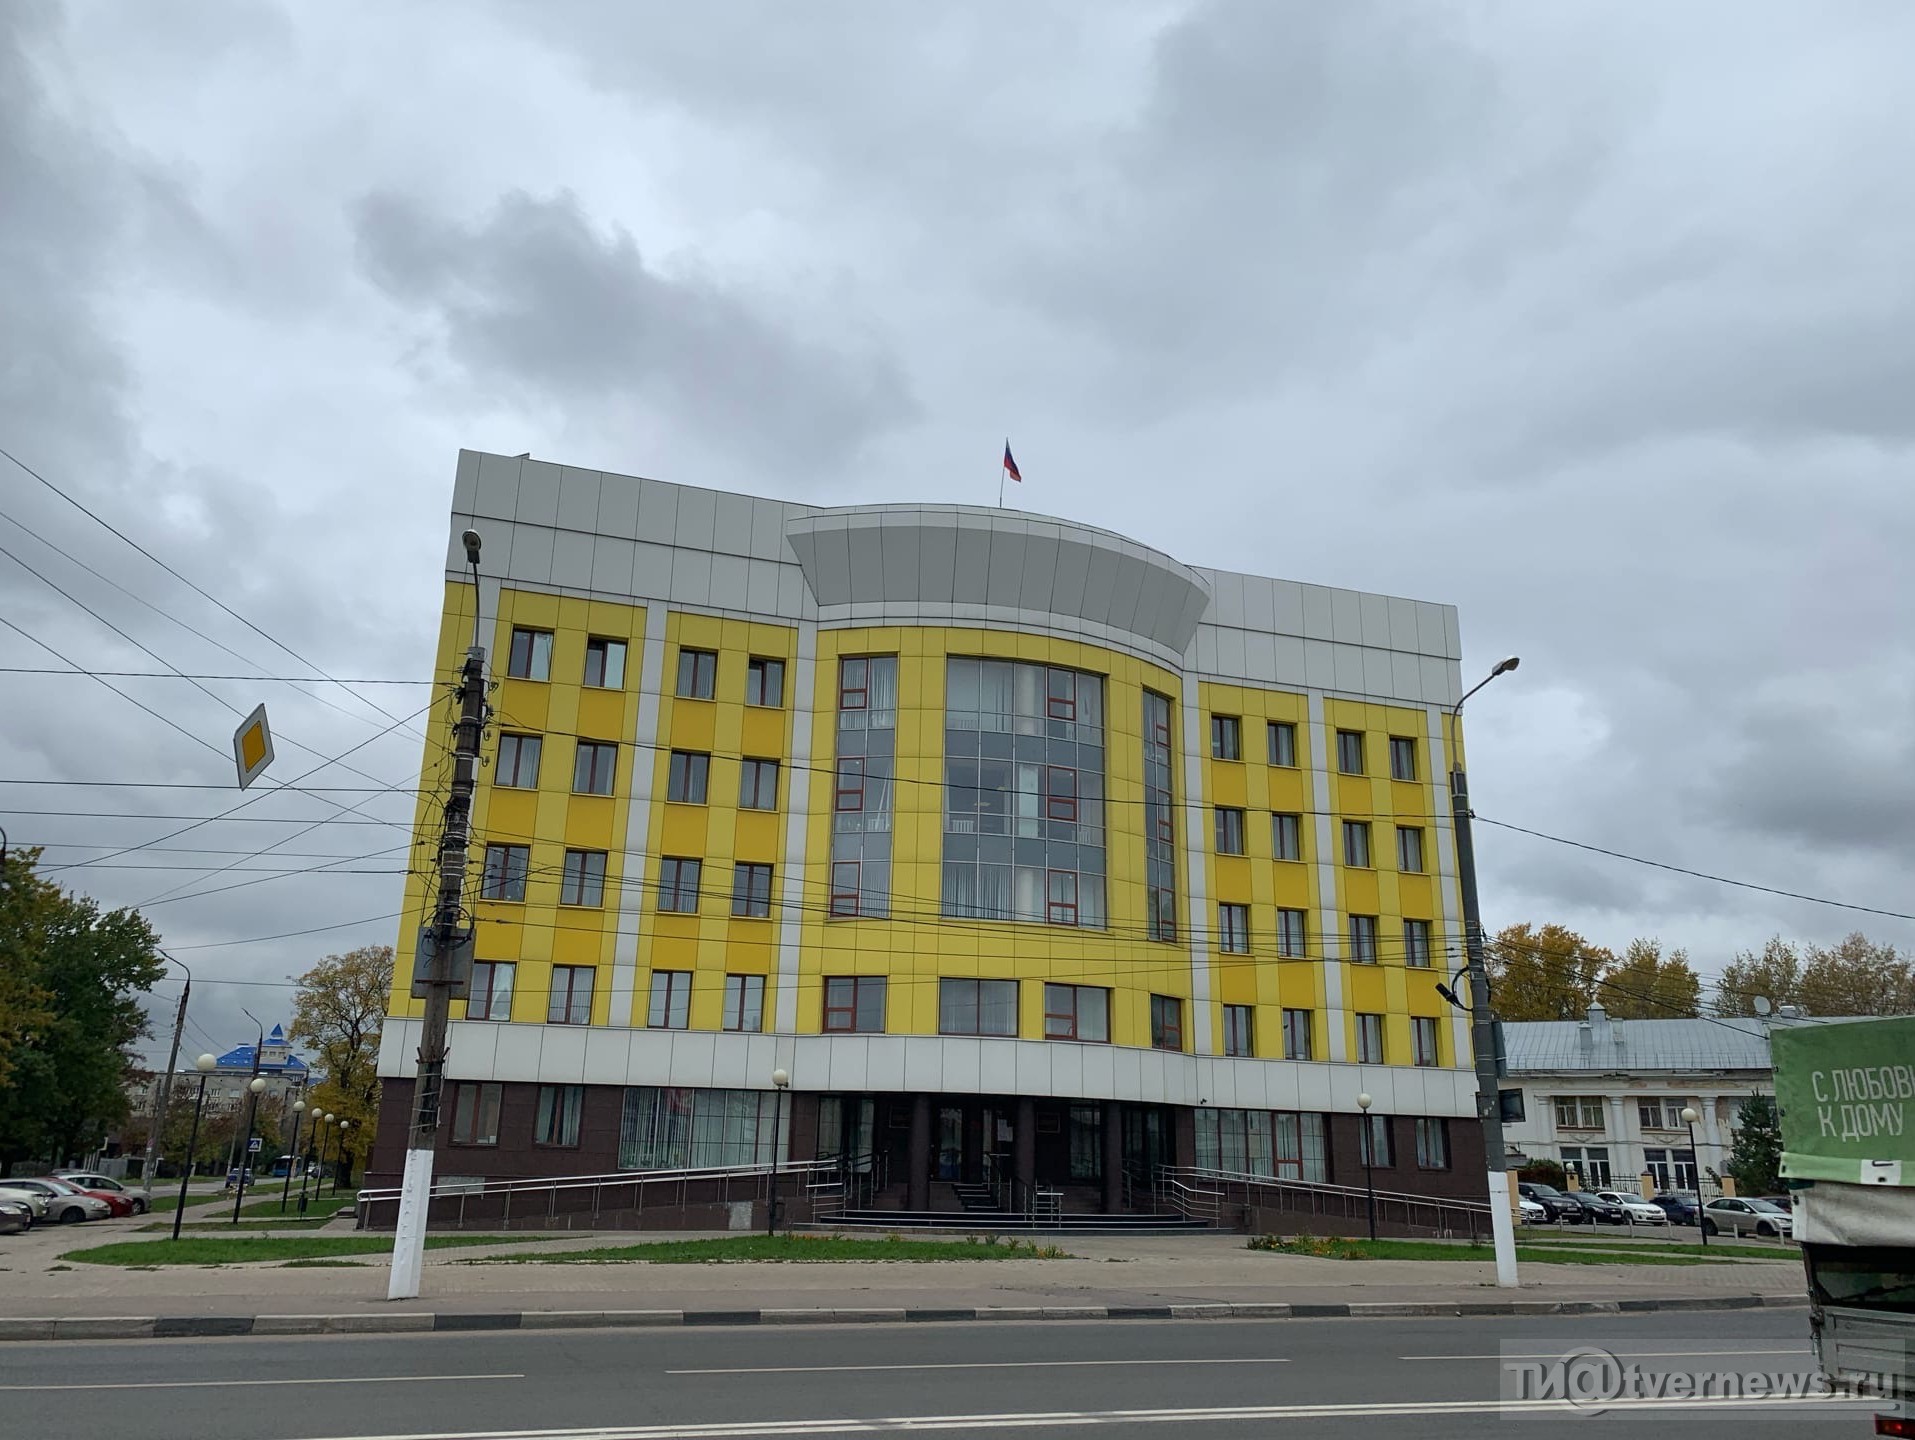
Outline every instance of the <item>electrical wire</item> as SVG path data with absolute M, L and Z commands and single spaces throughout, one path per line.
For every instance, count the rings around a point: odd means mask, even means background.
M 296 685 L 331 683 L 343 686 L 372 685 L 436 685 L 444 682 L 428 679 L 414 679 L 357 677 L 326 682 L 312 677 L 296 677 L 262 674 L 229 674 L 171 671 L 90 670 L 78 672 L 50 667 L 0 666 L 0 674 L 67 675 L 78 673 L 124 678 L 201 681 L 242 681 Z M 342 711 L 358 721 L 367 718 Z

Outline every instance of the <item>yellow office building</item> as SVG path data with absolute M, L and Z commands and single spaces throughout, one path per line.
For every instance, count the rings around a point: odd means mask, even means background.
M 1052 1189 L 1072 1208 L 1123 1208 L 1132 1180 L 1167 1164 L 1361 1184 L 1359 1093 L 1367 1093 L 1379 1187 L 1474 1197 L 1482 1168 L 1466 1027 L 1435 991 L 1460 957 L 1459 905 L 1445 787 L 1460 650 L 1451 607 L 1194 567 L 1102 529 L 1013 511 L 920 505 L 819 508 L 466 451 L 457 473 L 437 674 L 455 674 L 477 622 L 493 682 L 467 895 L 478 932 L 470 997 L 454 1004 L 438 1171 L 443 1176 L 598 1174 L 837 1156 L 879 1177 L 898 1208 L 953 1209 L 952 1189 L 986 1182 Z M 381 1063 L 387 1094 L 370 1180 L 399 1170 L 422 1005 L 406 988 L 431 879 L 414 877 Z M 418 823 L 422 854 L 432 854 L 451 731 L 441 724 L 428 739 Z M 485 541 L 476 591 L 455 537 L 469 526 Z M 790 1076 L 790 1104 L 774 1100 L 775 1070 Z

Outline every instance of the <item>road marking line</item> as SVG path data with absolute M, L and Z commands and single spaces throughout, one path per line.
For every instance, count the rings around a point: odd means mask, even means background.
M 1082 1411 L 746 1421 L 479 1432 L 470 1430 L 375 1436 L 325 1437 L 329 1440 L 747 1440 L 768 1437 L 976 1430 L 994 1431 L 1110 1425 L 1222 1423 L 1227 1422 L 1466 1415 L 1583 1414 L 1571 1401 L 1452 1401 L 1310 1404 L 1146 1410 Z M 1820 1407 L 1840 1411 L 1877 1405 L 1868 1397 L 1777 1397 L 1762 1399 L 1615 1400 L 1603 1403 L 1605 1413 Z
M 667 1375 L 721 1375 L 884 1372 L 895 1371 L 992 1369 L 1005 1368 L 1057 1368 L 1146 1365 L 1253 1365 L 1291 1363 L 1288 1358 L 1274 1357 L 1225 1358 L 1198 1357 L 1187 1359 L 1170 1358 L 979 1362 L 932 1362 L 920 1364 L 832 1365 L 818 1366 L 733 1367 L 666 1370 Z
M 1688 1350 L 1680 1351 L 1606 1351 L 1617 1359 L 1649 1359 L 1742 1356 L 1807 1355 L 1814 1353 L 1810 1347 L 1793 1347 L 1784 1349 Z M 1566 1351 L 1532 1353 L 1412 1355 L 1395 1357 L 1403 1361 L 1515 1360 L 1550 1360 L 1563 1358 Z
M 522 1380 L 528 1377 L 523 1373 L 408 1376 L 292 1378 L 185 1381 L 125 1382 L 70 1384 L 0 1384 L 0 1392 L 131 1390 L 162 1388 L 208 1388 L 372 1384 L 499 1380 Z

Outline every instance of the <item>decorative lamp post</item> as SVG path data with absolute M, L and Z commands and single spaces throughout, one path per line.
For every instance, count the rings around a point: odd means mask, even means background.
M 334 1172 L 331 1193 L 337 1195 L 340 1172 L 345 1162 L 346 1132 L 351 1129 L 350 1121 L 341 1119 L 338 1123 L 339 1141 L 336 1150 Z
M 268 1087 L 265 1077 L 256 1074 L 247 1084 L 247 1120 L 245 1139 L 238 1160 L 238 1175 L 232 1223 L 238 1225 L 244 1199 L 252 1176 L 252 1148 L 258 1097 Z
M 1374 1242 L 1377 1238 L 1375 1200 L 1373 1182 L 1374 1138 L 1369 1111 L 1373 1103 L 1372 1097 L 1366 1092 L 1358 1094 L 1356 1101 L 1360 1111 L 1360 1122 L 1363 1128 L 1361 1148 L 1366 1184 L 1366 1202 L 1369 1238 Z
M 771 1075 L 775 1095 L 773 1150 L 769 1181 L 767 1217 L 767 1237 L 775 1236 L 779 1201 L 779 1142 L 782 1131 L 783 1106 L 785 1093 L 790 1083 L 790 1075 L 784 1068 L 776 1068 Z
M 1697 1223 L 1702 1246 L 1706 1247 L 1708 1242 L 1708 1231 L 1706 1218 L 1702 1212 L 1702 1199 L 1700 1183 L 1701 1165 L 1695 1137 L 1695 1123 L 1700 1118 L 1698 1110 L 1691 1106 L 1685 1106 L 1680 1114 L 1687 1128 L 1692 1158 L 1692 1167 L 1697 1199 Z
M 182 1220 L 187 1198 L 188 1186 L 193 1173 L 194 1155 L 205 1095 L 207 1076 L 217 1067 L 217 1057 L 209 1053 L 203 1053 L 195 1060 L 195 1068 L 199 1073 L 199 1082 L 192 1124 L 172 1230 L 171 1238 L 176 1241 L 180 1238 Z
M 298 1146 L 300 1123 L 307 1104 L 302 1098 L 294 1101 L 292 1106 L 293 1116 L 293 1133 L 286 1154 L 288 1167 L 282 1191 L 281 1213 L 285 1214 L 290 1196 L 290 1185 L 293 1167 L 298 1164 Z

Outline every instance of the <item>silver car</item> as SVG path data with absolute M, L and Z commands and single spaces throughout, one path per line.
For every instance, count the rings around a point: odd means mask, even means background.
M 25 1202 L 0 1200 L 0 1234 L 16 1234 L 24 1232 L 31 1227 L 33 1216 L 30 1208 Z
M 111 1208 L 105 1201 L 85 1193 L 69 1183 L 57 1179 L 9 1179 L 8 1187 L 42 1195 L 46 1199 L 48 1219 L 62 1223 L 69 1223 L 106 1218 L 111 1214 Z
M 1792 1215 L 1767 1200 L 1722 1197 L 1709 1202 L 1701 1211 L 1702 1228 L 1706 1234 L 1716 1234 L 1725 1231 L 1737 1235 L 1750 1234 L 1766 1237 L 1788 1237 L 1792 1235 Z
M 132 1205 L 134 1214 L 144 1214 L 151 1210 L 152 1202 L 151 1192 L 145 1188 L 129 1185 L 121 1181 L 97 1172 L 77 1170 L 61 1170 L 53 1172 L 54 1177 L 85 1190 L 123 1194 Z
M 0 1203 L 22 1204 L 27 1207 L 34 1223 L 46 1219 L 48 1212 L 48 1199 L 45 1194 L 35 1191 L 11 1188 L 11 1182 L 0 1183 Z

